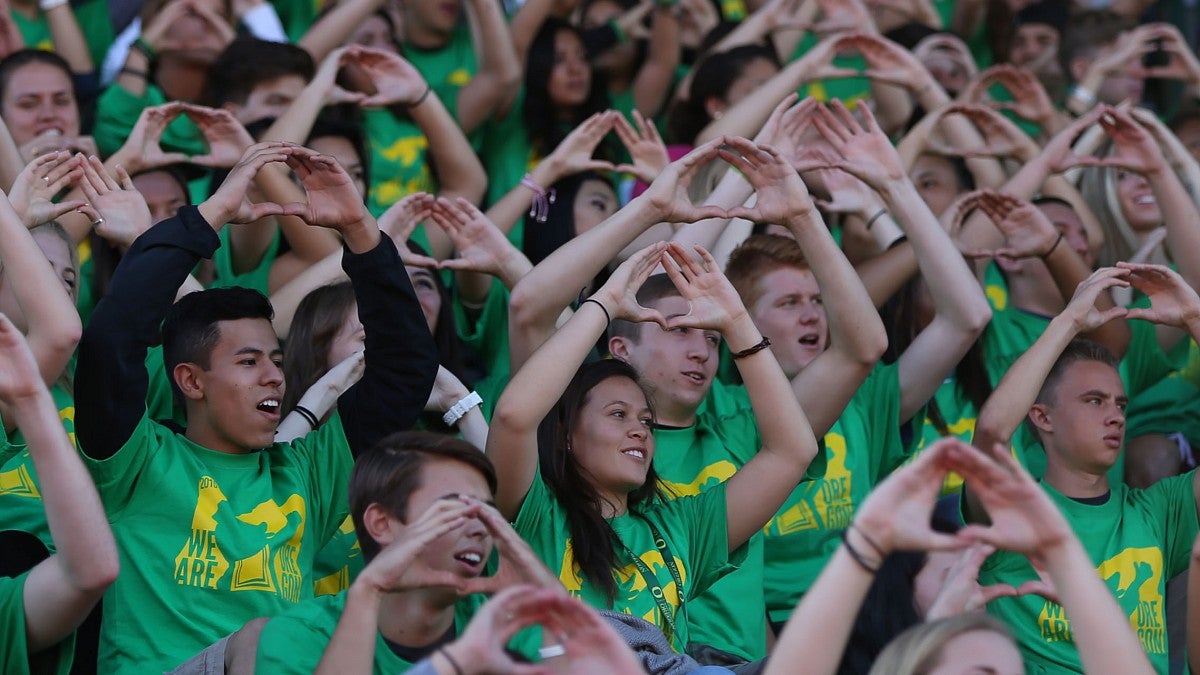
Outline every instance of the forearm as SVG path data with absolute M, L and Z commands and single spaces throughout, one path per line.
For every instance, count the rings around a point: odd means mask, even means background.
M 134 97 L 139 98 L 146 96 L 150 66 L 149 60 L 141 50 L 129 49 L 126 55 L 123 66 L 114 81 L 114 85 L 120 87 Z
M 874 306 L 879 309 L 918 273 L 917 260 L 910 244 L 903 242 L 860 264 L 856 271 Z
M 1072 536 L 1053 553 L 1041 556 L 1070 622 L 1073 634 L 1085 672 L 1154 673 L 1138 638 L 1130 627 L 1129 620 L 1117 603 L 1107 585 L 1093 572 L 1094 564 L 1080 543 Z
M 347 279 L 342 268 L 343 251 L 336 250 L 288 282 L 272 293 L 270 299 L 275 311 L 273 323 L 277 336 L 284 340 L 288 336 L 295 312 L 301 300 L 316 288 Z
M 363 24 L 370 15 L 381 8 L 384 4 L 383 0 L 349 0 L 338 4 L 311 27 L 299 41 L 299 46 L 311 55 L 314 62 L 319 63 L 332 51 L 345 44 L 356 29 Z
M 44 12 L 50 32 L 55 53 L 62 57 L 68 64 L 72 73 L 80 74 L 93 73 L 96 69 L 82 32 L 71 5 L 68 1 Z
M 26 164 L 16 144 L 6 123 L 0 118 L 0 190 L 7 194 Z
M 680 25 L 674 7 L 655 7 L 652 13 L 651 35 L 648 44 L 647 57 L 633 83 L 634 102 L 636 109 L 648 117 L 656 116 L 663 108 L 668 99 L 676 71 L 680 62 Z
M 487 176 L 476 154 L 460 128 L 435 94 L 431 93 L 421 102 L 408 110 L 427 139 L 430 156 L 436 168 L 440 194 L 445 195 L 461 196 L 478 205 L 484 194 L 487 183 Z
M 805 672 L 815 675 L 832 675 L 837 669 L 860 607 L 870 588 L 874 577 L 861 567 L 846 551 L 844 545 L 837 548 L 795 610 L 777 641 L 775 650 L 767 664 L 764 675 L 784 675 L 794 672 L 797 663 L 805 663 Z
M 458 123 L 466 134 L 477 128 L 491 116 L 501 117 L 510 112 L 522 79 L 522 66 L 500 4 L 489 0 L 468 0 L 467 6 L 473 43 L 479 64 L 479 70 L 459 94 Z
M 378 616 L 382 599 L 379 593 L 360 584 L 352 584 L 346 595 L 346 601 L 334 632 L 314 672 L 317 675 L 370 675 L 373 671 L 378 629 Z
M 337 233 L 329 229 L 310 226 L 300 218 L 292 216 L 276 216 L 275 220 L 293 253 L 301 259 L 311 264 L 315 264 L 330 255 L 337 253 L 340 247 Z M 265 200 L 280 204 L 303 203 L 307 201 L 306 193 L 291 180 L 288 170 L 282 164 L 268 164 L 261 169 L 255 178 L 255 184 L 263 193 Z M 265 246 L 270 240 L 260 241 L 259 244 Z
M 1151 188 L 1160 206 L 1164 222 L 1167 228 L 1167 243 L 1173 260 L 1182 276 L 1187 280 L 1192 287 L 1200 287 L 1200 211 L 1173 170 L 1164 162 L 1161 170 L 1148 176 Z
M 972 442 L 977 448 L 990 449 L 996 442 L 1007 446 L 1013 434 L 1025 418 L 1033 404 L 1049 371 L 1063 350 L 1077 334 L 1077 329 L 1068 317 L 1060 315 L 1053 319 L 1038 340 L 1013 363 L 980 411 Z
M 521 67 L 525 65 L 529 49 L 536 35 L 546 18 L 550 15 L 554 4 L 553 0 L 530 0 L 523 3 L 512 17 L 508 23 L 514 47 Z
M 6 281 L 27 322 L 26 338 L 36 358 L 41 375 L 47 384 L 53 383 L 61 376 L 81 336 L 82 326 L 74 304 L 43 253 L 6 198 L 0 196 L 0 260 L 3 264 Z
M 813 431 L 804 412 L 792 391 L 791 384 L 768 348 L 739 359 L 734 362 L 743 381 L 753 409 L 763 446 L 761 452 L 776 453 L 786 456 L 789 464 L 798 470 L 797 483 L 816 453 L 817 446 Z M 749 316 L 745 314 L 723 336 L 731 352 L 735 354 L 755 346 L 764 338 Z
M 681 225 L 671 240 L 681 243 L 685 249 L 691 250 L 695 245 L 699 245 L 712 252 L 719 263 L 724 266 L 733 247 L 729 247 L 724 256 L 718 253 L 718 242 L 734 224 L 737 219 L 711 218 Z M 749 182 L 738 172 L 729 170 L 722 177 L 704 203 L 727 208 L 745 204 L 754 192 Z M 738 244 L 746 236 L 738 238 Z
M 795 91 L 811 76 L 812 64 L 804 58 L 791 63 L 748 96 L 735 104 L 719 119 L 714 119 L 697 136 L 693 145 L 698 146 L 720 136 L 740 136 L 751 138 L 762 128 L 775 106 L 789 94 Z
M 361 380 L 340 397 L 338 406 L 351 450 L 356 455 L 373 447 L 386 435 L 412 427 L 428 399 L 438 368 L 438 352 L 407 274 L 391 239 L 382 236 L 374 249 L 361 253 L 352 253 L 349 247 L 344 255 L 342 264 L 353 285 L 360 319 L 364 328 L 366 369 Z
M 913 113 L 913 103 L 906 88 L 879 81 L 872 80 L 870 84 L 871 98 L 875 101 L 878 121 L 882 129 L 889 134 L 904 128 Z

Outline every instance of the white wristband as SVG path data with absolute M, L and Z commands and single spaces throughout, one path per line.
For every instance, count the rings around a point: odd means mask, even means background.
M 69 0 L 39 0 L 39 7 L 41 11 L 45 12 L 56 7 L 67 4 Z
M 1091 107 L 1097 102 L 1097 94 L 1080 85 L 1076 85 L 1071 91 L 1070 96 L 1081 103 L 1086 109 Z
M 452 426 L 458 422 L 468 411 L 482 403 L 482 397 L 475 391 L 472 392 L 454 404 L 443 416 L 444 423 L 448 426 Z

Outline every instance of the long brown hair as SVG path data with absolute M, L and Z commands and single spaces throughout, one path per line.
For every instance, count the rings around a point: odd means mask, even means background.
M 329 370 L 328 355 L 334 338 L 356 306 L 356 300 L 351 283 L 347 281 L 317 288 L 308 294 L 298 305 L 293 319 L 284 352 L 283 367 L 285 378 L 285 391 L 280 412 L 286 416 L 294 407 L 304 392 Z

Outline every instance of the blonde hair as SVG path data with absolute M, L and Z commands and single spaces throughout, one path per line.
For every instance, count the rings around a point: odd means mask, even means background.
M 1097 265 L 1102 266 L 1111 266 L 1120 261 L 1128 261 L 1140 247 L 1140 238 L 1133 230 L 1122 210 L 1118 190 L 1118 171 L 1110 167 L 1087 167 L 1082 170 L 1079 189 L 1086 203 L 1096 216 L 1103 231 L 1104 239 L 1097 256 Z M 1115 149 L 1110 140 L 1100 147 L 1099 156 L 1111 156 Z
M 998 620 L 980 611 L 916 625 L 903 632 L 888 644 L 873 665 L 868 675 L 925 675 L 938 666 L 944 649 L 949 642 L 958 636 L 977 631 L 989 631 L 1003 636 L 1011 642 L 1013 638 L 1006 626 Z

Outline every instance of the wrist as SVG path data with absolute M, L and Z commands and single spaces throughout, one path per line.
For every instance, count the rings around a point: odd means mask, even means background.
M 732 317 L 727 326 L 720 330 L 730 351 L 736 353 L 750 349 L 763 342 L 763 336 L 747 312 L 743 309 L 741 313 Z
M 381 239 L 381 234 L 377 224 L 374 219 L 364 212 L 365 218 L 349 226 L 340 228 L 345 245 L 352 253 L 361 254 L 373 250 L 379 243 Z

